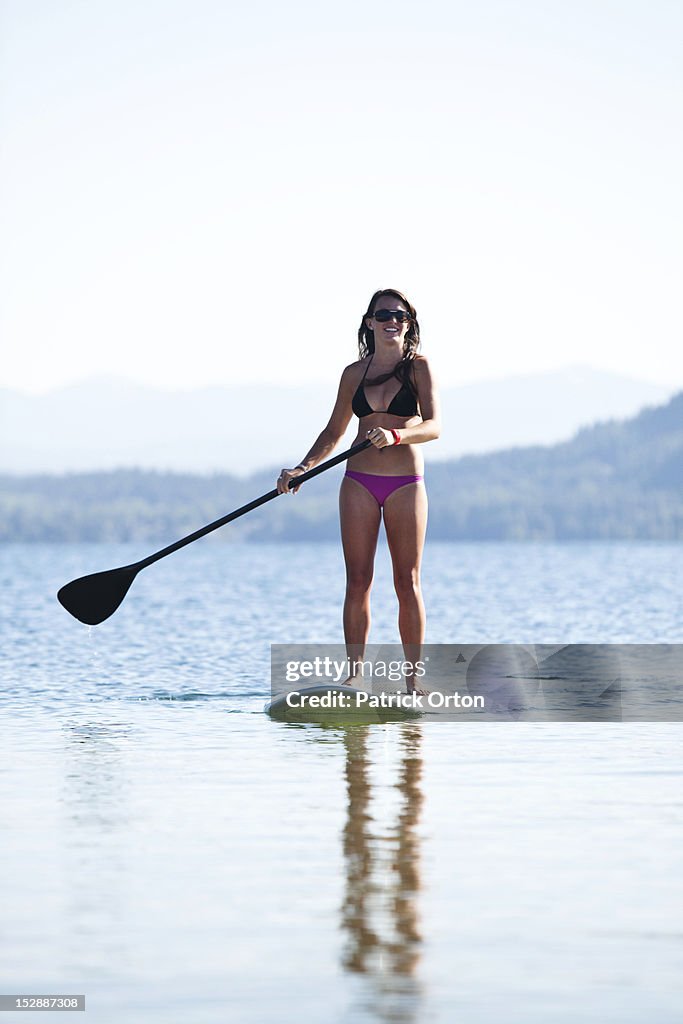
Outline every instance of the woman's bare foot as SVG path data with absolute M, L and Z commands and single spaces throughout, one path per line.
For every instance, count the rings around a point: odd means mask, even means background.
M 414 686 L 407 685 L 406 693 L 410 694 L 414 694 L 421 697 L 424 696 L 424 697 L 428 696 L 430 691 L 427 691 Z

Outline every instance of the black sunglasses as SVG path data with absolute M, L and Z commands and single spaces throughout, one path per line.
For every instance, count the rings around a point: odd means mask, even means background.
M 401 310 L 379 309 L 372 314 L 373 318 L 382 323 L 395 319 L 402 323 L 412 320 L 411 316 L 408 312 Z

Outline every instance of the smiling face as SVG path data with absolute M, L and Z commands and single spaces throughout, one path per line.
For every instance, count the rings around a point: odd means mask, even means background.
M 420 345 L 420 331 L 416 310 L 405 295 L 400 291 L 392 289 L 379 289 L 373 294 L 362 318 L 358 332 L 358 352 L 361 359 L 374 354 L 377 348 L 384 350 L 385 355 L 382 361 L 387 363 L 392 359 L 413 359 Z M 407 319 L 398 319 L 398 315 L 407 317 Z
M 366 318 L 366 324 L 373 333 L 376 344 L 384 342 L 397 345 L 402 348 L 406 334 L 410 328 L 411 323 L 409 309 L 397 296 L 389 295 L 379 296 L 374 306 L 373 315 Z M 401 319 L 402 315 L 406 319 Z

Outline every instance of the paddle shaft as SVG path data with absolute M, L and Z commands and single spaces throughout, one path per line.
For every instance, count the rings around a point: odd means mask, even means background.
M 248 513 L 278 496 L 281 492 L 275 488 L 241 507 L 147 557 L 134 565 L 137 572 L 172 553 Z M 365 440 L 314 468 L 290 480 L 289 487 L 298 486 L 364 450 L 372 444 L 369 440 Z

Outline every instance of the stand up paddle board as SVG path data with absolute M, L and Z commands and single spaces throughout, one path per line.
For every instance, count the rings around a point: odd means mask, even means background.
M 410 695 L 405 693 L 373 695 L 364 690 L 337 684 L 319 684 L 314 686 L 302 688 L 279 694 L 265 706 L 264 711 L 275 720 L 291 722 L 318 722 L 328 724 L 367 724 L 414 719 L 422 715 L 419 705 L 415 707 Z

